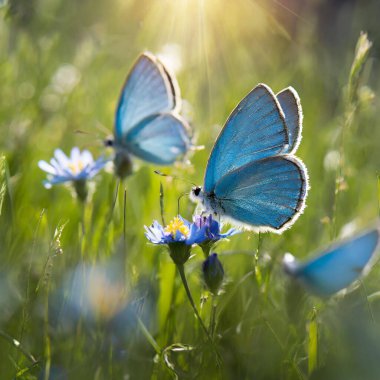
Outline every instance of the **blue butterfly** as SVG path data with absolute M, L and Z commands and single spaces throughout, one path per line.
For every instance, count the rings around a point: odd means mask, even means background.
M 294 257 L 289 253 L 285 254 L 283 261 L 283 266 L 286 273 L 294 278 L 302 284 L 307 290 L 316 295 L 322 297 L 328 297 L 335 293 L 348 287 L 369 270 L 375 256 L 375 252 L 379 249 L 380 231 L 379 226 L 345 241 L 338 243 L 310 260 L 303 263 L 298 263 Z
M 178 114 L 181 102 L 178 85 L 175 79 L 155 56 L 149 53 L 143 53 L 139 57 L 128 75 L 122 90 L 116 112 L 114 134 L 114 139 L 105 141 L 107 146 L 114 146 L 116 151 L 115 162 L 116 171 L 119 176 L 124 177 L 132 172 L 132 166 L 130 154 L 148 162 L 161 165 L 171 165 L 190 148 L 189 127 L 186 121 Z
M 255 231 L 269 231 L 279 233 L 291 226 L 303 211 L 308 189 L 308 178 L 306 169 L 303 163 L 293 155 L 297 149 L 301 139 L 302 123 L 303 116 L 298 94 L 291 86 L 275 95 L 269 87 L 260 83 L 238 104 L 229 117 L 216 142 L 209 158 L 205 174 L 203 187 L 193 187 L 190 198 L 201 203 L 205 212 L 212 212 L 233 223 Z

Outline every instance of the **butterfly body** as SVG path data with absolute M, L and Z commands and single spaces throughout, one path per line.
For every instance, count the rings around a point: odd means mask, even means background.
M 133 165 L 131 156 L 125 148 L 121 148 L 115 147 L 116 151 L 114 159 L 115 173 L 118 177 L 123 178 L 124 178 L 132 174 L 133 170 Z
M 116 151 L 114 163 L 118 174 L 124 176 L 132 172 L 132 168 L 130 156 L 132 155 L 151 163 L 161 165 L 172 165 L 180 156 L 185 154 L 191 145 L 188 124 L 179 114 L 181 103 L 178 86 L 175 79 L 155 56 L 149 53 L 142 53 L 130 71 L 122 90 L 116 112 L 114 134 L 114 140 L 106 140 L 106 145 L 112 145 Z
M 284 256 L 283 264 L 285 272 L 299 282 L 311 293 L 321 297 L 328 297 L 350 286 L 370 269 L 375 257 L 375 253 L 379 250 L 380 232 L 378 226 L 342 242 L 338 243 L 307 261 L 300 263 L 289 253 Z
M 270 231 L 280 233 L 296 220 L 304 208 L 308 187 L 308 180 L 306 168 L 300 160 L 293 155 L 300 142 L 302 125 L 302 114 L 298 94 L 291 88 L 285 89 L 276 96 L 266 85 L 260 84 L 253 89 L 239 104 L 230 115 L 214 146 L 207 165 L 203 187 L 192 188 L 191 198 L 201 204 L 205 212 L 217 214 L 236 225 L 258 231 Z

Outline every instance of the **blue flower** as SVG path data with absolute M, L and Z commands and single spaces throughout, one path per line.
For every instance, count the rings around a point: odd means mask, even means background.
M 191 224 L 186 220 L 180 216 L 173 219 L 165 228 L 156 221 L 149 227 L 145 226 L 145 235 L 149 241 L 155 244 L 163 244 L 168 246 L 170 255 L 175 264 L 182 265 L 187 261 L 190 256 L 191 246 L 193 243 L 191 233 Z
M 82 182 L 92 178 L 103 168 L 107 161 L 102 157 L 95 161 L 94 160 L 91 153 L 84 149 L 81 153 L 78 147 L 72 148 L 70 157 L 66 156 L 62 150 L 56 149 L 54 153 L 54 157 L 50 160 L 50 164 L 42 160 L 38 162 L 39 168 L 48 173 L 47 180 L 43 181 L 46 188 L 50 188 L 54 185 L 69 182 Z
M 193 224 L 180 216 L 176 217 L 165 227 L 156 221 L 149 227 L 145 226 L 145 235 L 149 241 L 155 244 L 168 245 L 172 257 L 174 261 L 186 261 L 190 255 L 190 249 L 193 244 L 198 244 L 203 250 L 207 258 L 213 244 L 219 240 L 236 234 L 238 231 L 232 228 L 223 234 L 220 231 L 220 223 L 213 219 L 212 216 L 204 216 L 196 215 L 193 219 Z M 176 253 L 173 250 L 182 252 Z
M 156 221 L 154 221 L 152 225 L 148 227 L 144 225 L 145 231 L 145 235 L 149 241 L 155 244 L 168 244 L 176 242 L 181 242 L 188 245 L 192 245 L 193 243 L 189 243 L 190 232 L 191 228 L 191 224 L 186 220 L 180 216 L 173 219 L 165 228 Z
M 204 252 L 207 257 L 213 244 L 221 239 L 229 237 L 239 232 L 238 230 L 231 228 L 225 233 L 221 233 L 221 229 L 222 225 L 217 221 L 213 219 L 212 215 L 206 216 L 198 215 L 193 216 L 193 223 L 191 224 L 190 233 L 189 243 L 194 244 L 200 245 Z
M 213 253 L 207 257 L 207 259 L 203 262 L 202 267 L 203 278 L 205 283 L 208 288 L 212 293 L 217 294 L 218 290 L 222 284 L 224 277 L 224 270 L 221 262 L 220 262 L 216 253 Z

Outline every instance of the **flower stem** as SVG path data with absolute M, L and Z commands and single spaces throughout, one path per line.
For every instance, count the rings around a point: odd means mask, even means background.
M 202 244 L 201 246 L 205 259 L 207 259 L 210 254 L 211 249 L 211 245 L 209 244 Z
M 200 316 L 198 311 L 196 307 L 190 291 L 185 274 L 184 268 L 183 264 L 177 264 L 177 267 L 184 287 L 188 298 L 191 305 L 198 320 L 208 339 L 212 345 L 214 349 L 217 356 L 219 357 L 219 353 L 217 351 L 212 338 L 209 332 Z
M 123 238 L 124 252 L 124 256 L 126 253 L 126 186 L 124 189 L 123 207 Z
M 211 310 L 210 325 L 209 329 L 211 337 L 213 338 L 214 336 L 216 324 L 216 311 L 217 307 L 216 298 L 215 294 L 212 294 L 212 306 L 211 304 L 212 309 Z

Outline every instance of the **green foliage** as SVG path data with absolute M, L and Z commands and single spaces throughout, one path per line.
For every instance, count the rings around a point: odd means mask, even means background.
M 0 246 L 0 379 L 168 379 L 173 378 L 222 379 L 377 379 L 379 374 L 380 336 L 379 269 L 376 265 L 363 284 L 348 295 L 322 302 L 311 297 L 284 276 L 280 260 L 286 251 L 300 258 L 308 256 L 335 238 L 361 228 L 379 216 L 380 120 L 378 116 L 380 79 L 378 63 L 380 33 L 376 0 L 365 5 L 324 1 L 312 2 L 199 0 L 127 1 L 11 0 L 0 3 Z M 195 206 L 182 194 L 190 192 L 190 182 L 202 184 L 204 169 L 213 143 L 229 113 L 246 93 L 261 81 L 277 91 L 291 85 L 299 92 L 304 114 L 303 140 L 297 153 L 308 168 L 311 186 L 304 215 L 283 235 L 243 233 L 217 243 L 215 250 L 223 263 L 225 278 L 220 294 L 211 297 L 202 283 L 201 264 L 204 258 L 200 247 L 194 248 L 182 274 L 186 277 L 196 310 L 213 339 L 208 339 L 188 299 L 180 277 L 165 248 L 146 243 L 143 226 L 164 218 L 168 223 L 177 213 L 179 203 L 181 214 L 190 221 Z M 88 190 L 87 202 L 80 203 L 64 185 L 47 190 L 41 185 L 45 175 L 37 166 L 39 160 L 49 160 L 56 147 L 68 153 L 74 144 L 98 156 L 104 152 L 103 139 L 112 132 L 114 112 L 121 86 L 136 56 L 145 49 L 160 55 L 175 68 L 184 100 L 183 113 L 190 121 L 198 144 L 205 148 L 191 153 L 191 165 L 179 164 L 170 168 L 158 168 L 134 161 L 135 172 L 118 185 L 111 172 L 103 172 Z M 157 176 L 157 168 L 170 176 Z

